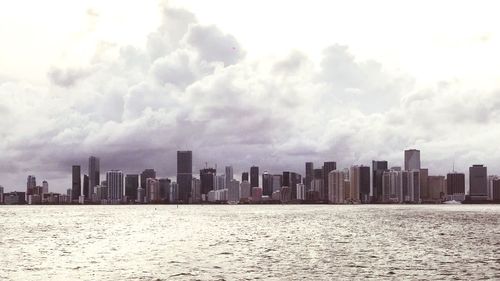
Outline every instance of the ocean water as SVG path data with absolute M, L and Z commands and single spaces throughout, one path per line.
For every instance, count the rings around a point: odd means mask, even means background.
M 355 279 L 392 280 L 500 280 L 500 205 L 253 205 L 237 206 L 233 205 L 173 206 L 157 205 L 131 206 L 0 206 L 0 280 L 351 280 Z

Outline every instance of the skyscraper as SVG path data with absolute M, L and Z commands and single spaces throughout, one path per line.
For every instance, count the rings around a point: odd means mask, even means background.
M 452 172 L 447 174 L 447 179 L 446 181 L 447 185 L 447 195 L 465 194 L 465 174 L 463 173 Z
M 282 175 L 273 175 L 272 178 L 272 190 L 273 192 L 281 190 L 282 184 Z
M 421 169 L 420 162 L 420 151 L 415 149 L 404 150 L 404 170 L 419 170 Z
M 264 171 L 264 172 L 262 175 L 262 181 L 263 191 L 263 195 L 271 196 L 273 191 L 273 176 L 266 171 Z
M 488 192 L 487 191 L 487 167 L 480 165 L 474 165 L 469 168 L 469 179 L 470 195 L 472 199 L 483 199 L 483 200 L 487 199 Z
M 201 186 L 201 182 L 200 180 L 196 178 L 192 178 L 192 189 L 190 199 L 190 203 L 200 203 L 202 199 Z
M 313 196 L 316 198 L 317 197 L 318 199 L 323 201 L 327 201 L 329 199 L 326 196 L 324 189 L 324 181 L 323 170 L 324 169 L 320 168 L 318 169 L 314 169 L 313 172 L 313 180 L 311 184 L 311 191 L 312 191 L 317 194 Z
M 420 169 L 420 183 L 421 199 L 424 200 L 430 199 L 431 195 L 431 192 L 429 188 L 428 181 L 429 174 L 427 168 L 424 168 Z
M 370 173 L 370 167 L 366 166 L 359 166 L 359 179 L 360 193 L 361 199 L 360 197 L 361 202 L 366 203 L 370 202 L 370 189 L 371 183 L 370 178 L 371 180 Z
M 84 173 L 83 180 L 83 195 L 86 199 L 90 200 L 91 198 L 91 193 L 89 187 L 89 176 L 85 174 Z
M 323 200 L 327 200 L 328 198 L 329 184 L 328 186 L 329 177 L 329 173 L 334 170 L 336 170 L 336 162 L 333 161 L 323 162 L 323 190 L 324 191 L 320 192 L 320 198 Z
M 125 195 L 129 201 L 135 202 L 138 198 L 139 179 L 139 175 L 137 174 L 127 174 L 125 177 Z
M 239 195 L 240 188 L 240 184 L 239 181 L 233 179 L 229 184 L 228 191 L 228 197 L 227 201 L 230 202 L 239 202 L 240 193 Z
M 145 169 L 141 174 L 141 185 L 140 185 L 145 191 L 146 189 L 147 179 L 150 178 L 156 179 L 156 171 L 153 169 Z
M 42 185 L 43 193 L 45 194 L 49 193 L 49 186 L 47 181 L 45 179 L 42 183 Z
M 402 171 L 403 175 L 403 198 L 404 202 L 419 203 L 421 199 L 420 194 L 420 170 L 411 170 L 409 171 Z
M 27 182 L 26 197 L 27 197 L 34 194 L 34 190 L 36 186 L 36 177 L 33 175 L 29 175 L 27 178 Z
M 345 203 L 345 191 L 344 178 L 345 176 L 343 171 L 335 170 L 333 170 L 329 172 L 328 177 L 329 177 L 328 184 L 329 184 L 328 189 L 328 202 L 340 204 L 341 203 Z
M 349 180 L 350 184 L 349 189 L 349 198 L 346 198 L 351 202 L 359 202 L 360 200 L 360 167 L 356 165 L 350 167 Z
M 106 180 L 108 192 L 108 200 L 112 203 L 120 203 L 123 197 L 124 189 L 123 180 L 124 182 L 123 173 L 124 172 L 117 170 L 111 170 L 106 173 Z
M 372 171 L 373 175 L 372 179 L 373 183 L 373 189 L 372 194 L 375 202 L 382 202 L 383 200 L 382 180 L 383 172 L 387 170 L 388 165 L 387 161 L 372 161 Z
M 314 169 L 313 163 L 311 162 L 306 162 L 305 165 L 305 180 L 304 182 L 306 190 L 307 191 L 311 190 L 311 183 L 313 179 Z
M 259 167 L 255 166 L 252 166 L 250 169 L 250 183 L 251 187 L 259 187 Z
M 215 189 L 216 175 L 216 169 L 212 168 L 206 168 L 200 170 L 201 191 L 201 194 L 206 196 L 210 191 Z
M 170 188 L 171 180 L 168 178 L 160 178 L 159 181 L 159 185 L 160 191 L 159 189 L 160 196 L 160 200 L 163 202 L 169 202 L 170 198 L 169 199 L 170 192 Z
M 94 156 L 90 156 L 89 159 L 88 169 L 89 183 L 89 190 L 90 190 L 89 194 L 92 194 L 95 186 L 100 184 L 100 159 Z
M 146 200 L 144 200 L 148 203 L 159 203 L 160 199 L 160 193 L 159 180 L 158 180 L 154 178 L 147 178 L 146 181 L 146 192 L 145 190 L 146 196 L 145 194 Z
M 78 165 L 73 165 L 72 168 L 72 189 L 71 187 L 72 193 L 72 200 L 78 200 L 79 196 L 81 196 L 81 167 Z
M 192 186 L 192 151 L 177 151 L 177 174 L 178 196 L 178 201 L 185 203 L 189 203 L 191 194 Z
M 243 172 L 242 175 L 242 180 L 241 178 L 242 183 L 244 181 L 249 181 L 249 173 L 247 172 Z
M 387 170 L 383 172 L 382 177 L 382 202 L 387 203 L 403 203 L 403 174 L 405 173 L 399 170 L 395 170 L 391 169 L 392 170 Z
M 229 188 L 230 182 L 232 179 L 233 181 L 233 167 L 231 166 L 226 166 L 225 169 L 225 188 Z

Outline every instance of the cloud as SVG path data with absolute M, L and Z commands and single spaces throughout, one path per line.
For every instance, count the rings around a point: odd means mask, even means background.
M 0 133 L 2 184 L 10 190 L 21 188 L 28 174 L 36 174 L 39 179 L 48 179 L 55 190 L 62 191 L 70 186 L 70 165 L 81 164 L 85 172 L 88 155 L 99 155 L 102 160 L 102 169 L 122 169 L 126 172 L 138 173 L 146 168 L 154 167 L 161 176 L 175 176 L 175 150 L 193 149 L 195 170 L 207 163 L 222 165 L 232 164 L 238 173 L 255 164 L 271 172 L 290 170 L 303 173 L 304 161 L 314 161 L 317 165 L 327 160 L 336 160 L 341 168 L 353 164 L 369 165 L 372 159 L 388 159 L 391 167 L 401 165 L 404 148 L 414 147 L 422 149 L 423 165 L 431 168 L 431 174 L 445 173 L 454 161 L 463 171 L 470 163 L 483 162 L 498 170 L 497 163 L 484 161 L 500 157 L 494 145 L 500 136 L 500 95 L 497 89 L 469 89 L 457 81 L 446 81 L 437 85 L 417 86 L 412 77 L 403 73 L 391 73 L 376 61 L 361 61 L 344 44 L 325 47 L 319 64 L 297 49 L 274 59 L 248 61 L 245 57 L 246 51 L 234 36 L 225 33 L 214 26 L 200 24 L 192 13 L 163 4 L 162 9 L 162 24 L 146 38 L 145 47 L 125 46 L 104 42 L 96 46 L 96 54 L 85 66 L 53 67 L 48 74 L 51 85 L 47 87 L 34 86 L 17 81 L 0 81 L 0 123 L 3 129 Z

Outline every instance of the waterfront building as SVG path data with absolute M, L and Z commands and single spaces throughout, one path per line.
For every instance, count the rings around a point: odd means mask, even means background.
M 178 201 L 185 203 L 188 203 L 190 198 L 192 186 L 192 151 L 177 151 L 177 174 L 178 196 Z

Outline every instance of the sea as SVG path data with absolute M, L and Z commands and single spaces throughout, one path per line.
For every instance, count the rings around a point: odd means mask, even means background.
M 500 205 L 178 205 L 83 205 L 56 205 L 52 206 L 0 206 L 0 280 L 277 280 L 500 280 Z

